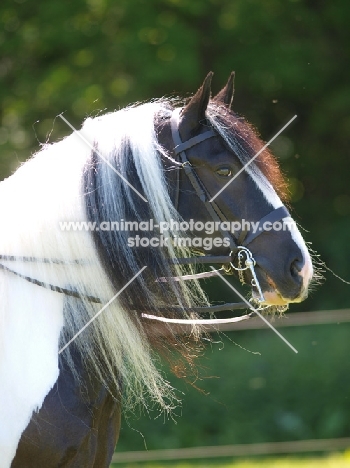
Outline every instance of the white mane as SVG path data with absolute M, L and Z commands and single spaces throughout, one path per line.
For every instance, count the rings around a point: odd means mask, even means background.
M 96 304 L 86 300 L 70 299 L 70 312 L 66 318 L 66 328 L 79 329 L 101 309 L 116 293 L 100 262 L 90 231 L 61 231 L 59 221 L 87 221 L 82 179 L 91 158 L 91 148 L 74 133 L 58 143 L 47 145 L 12 176 L 0 184 L 0 215 L 2 222 L 0 237 L 0 255 L 49 259 L 49 262 L 0 260 L 3 265 L 17 272 L 40 281 L 100 298 L 103 304 Z M 58 377 L 58 354 L 64 318 L 65 295 L 31 283 L 8 272 L 0 270 L 0 439 L 1 467 L 9 466 L 22 433 L 31 418 L 32 412 L 40 408 L 44 399 Z M 144 401 L 148 398 L 166 408 L 172 404 L 173 391 L 156 368 L 152 351 L 135 315 L 133 320 L 117 298 L 76 340 L 75 344 L 88 359 L 103 381 L 112 388 L 117 388 L 121 381 L 127 402 Z M 154 128 L 154 115 L 167 108 L 160 103 L 151 103 L 86 120 L 81 131 L 87 140 L 98 145 L 99 153 L 112 162 L 117 160 L 123 142 L 129 142 L 138 176 L 154 217 L 158 221 L 179 218 L 166 189 Z M 182 285 L 183 296 L 193 303 L 206 301 L 199 287 L 192 284 L 193 291 Z M 102 193 L 107 192 L 116 174 L 104 164 Z M 120 244 L 120 262 L 133 261 L 130 249 Z M 120 194 L 108 194 L 115 204 L 113 209 L 118 211 Z M 170 243 L 169 256 L 175 256 Z M 83 264 L 77 265 L 75 260 L 83 260 Z M 69 362 L 69 346 L 66 357 Z M 64 261 L 58 265 L 55 260 Z M 131 278 L 124 278 L 125 284 Z

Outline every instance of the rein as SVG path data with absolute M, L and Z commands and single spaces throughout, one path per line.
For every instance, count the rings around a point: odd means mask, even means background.
M 156 278 L 157 282 L 181 281 L 202 279 L 217 276 L 217 272 L 222 272 L 229 275 L 233 270 L 237 271 L 240 282 L 244 284 L 244 271 L 250 270 L 252 276 L 251 285 L 257 289 L 259 296 L 256 301 L 261 304 L 265 300 L 255 272 L 256 261 L 247 246 L 264 231 L 264 223 L 268 222 L 272 223 L 290 215 L 286 207 L 282 206 L 274 210 L 260 220 L 255 233 L 242 230 L 237 239 L 220 228 L 221 222 L 228 221 L 226 217 L 215 202 L 210 202 L 209 193 L 185 154 L 187 150 L 211 138 L 219 137 L 213 128 L 182 143 L 178 128 L 181 109 L 175 109 L 171 117 L 171 126 L 172 136 L 175 146 L 174 151 L 179 157 L 181 165 L 195 192 L 204 205 L 212 220 L 219 223 L 219 229 L 223 238 L 229 238 L 230 244 L 230 251 L 227 255 L 215 256 L 210 255 L 194 257 L 188 257 L 172 259 L 172 263 L 177 265 L 222 264 L 222 269 L 170 278 L 162 277 Z M 86 300 L 95 303 L 102 303 L 100 298 L 88 295 L 82 295 L 72 289 L 64 288 L 41 281 L 13 270 L 0 262 L 0 269 L 13 274 L 31 283 L 68 296 Z M 252 312 L 243 316 L 224 319 L 174 319 L 142 313 L 143 318 L 165 322 L 181 324 L 215 324 L 241 321 L 250 318 L 255 310 L 251 305 Z M 77 260 L 68 262 L 63 260 L 9 255 L 0 255 L 0 261 L 15 261 L 54 264 L 72 264 L 82 265 L 87 263 L 83 260 Z M 244 302 L 237 302 L 211 306 L 186 308 L 186 312 L 201 313 L 213 313 L 248 308 L 248 304 Z M 159 312 L 183 312 L 183 308 L 179 306 L 174 306 L 170 308 L 158 308 Z M 177 210 L 180 189 L 178 176 L 175 206 Z M 233 265 L 236 258 L 238 262 L 238 266 Z
M 33 284 L 43 287 L 52 291 L 64 294 L 67 296 L 88 300 L 89 302 L 98 303 L 103 303 L 98 297 L 87 295 L 82 295 L 73 290 L 53 285 L 22 274 L 0 263 L 0 269 L 13 274 L 20 278 L 25 280 Z M 34 257 L 17 256 L 10 256 L 0 255 L 0 260 L 5 261 L 20 261 L 25 263 L 30 262 L 50 264 L 72 264 L 81 265 L 87 262 L 78 260 L 68 262 L 57 259 L 38 258 Z

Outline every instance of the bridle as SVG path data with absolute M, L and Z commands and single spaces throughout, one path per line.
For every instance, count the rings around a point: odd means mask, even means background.
M 257 289 L 259 296 L 253 300 L 258 303 L 258 309 L 262 308 L 261 304 L 265 301 L 255 270 L 256 262 L 252 253 L 247 246 L 263 232 L 268 223 L 273 223 L 291 215 L 283 204 L 262 218 L 256 226 L 255 232 L 249 232 L 243 229 L 237 239 L 230 233 L 224 232 L 220 227 L 222 222 L 228 221 L 215 201 L 210 202 L 211 198 L 208 191 L 188 159 L 186 154 L 187 150 L 213 137 L 219 137 L 218 133 L 212 128 L 183 142 L 179 132 L 179 120 L 181 109 L 175 109 L 170 118 L 172 136 L 174 144 L 174 155 L 179 157 L 180 164 L 192 186 L 196 194 L 204 205 L 209 215 L 214 222 L 218 222 L 219 230 L 223 238 L 229 237 L 230 245 L 229 255 L 219 256 L 212 255 L 173 259 L 173 263 L 178 265 L 201 264 L 223 264 L 221 269 L 202 273 L 169 278 L 157 278 L 161 282 L 202 279 L 218 275 L 219 271 L 225 274 L 232 274 L 233 270 L 237 270 L 240 283 L 245 284 L 244 271 L 249 270 L 252 276 L 251 285 Z M 248 304 L 244 302 L 226 303 L 222 305 L 185 309 L 189 311 L 211 313 L 247 308 Z M 189 319 L 182 320 L 174 319 L 166 319 L 162 317 L 152 316 L 144 314 L 147 318 L 168 322 L 179 323 L 188 323 Z M 178 174 L 175 198 L 175 206 L 178 207 L 179 194 L 180 190 L 179 176 Z M 220 323 L 220 320 L 199 320 L 190 321 L 196 323 Z M 232 321 L 244 320 L 252 314 L 225 320 L 225 322 Z M 236 258 L 239 265 L 234 264 Z
M 220 272 L 227 274 L 232 274 L 233 270 L 237 271 L 240 282 L 244 285 L 244 271 L 250 270 L 252 276 L 251 285 L 258 290 L 259 297 L 253 299 L 260 304 L 264 302 L 264 297 L 258 280 L 255 271 L 256 262 L 251 252 L 247 246 L 265 230 L 266 222 L 272 223 L 290 215 L 286 207 L 282 206 L 274 210 L 260 220 L 256 226 L 255 232 L 242 231 L 237 239 L 220 228 L 221 223 L 228 220 L 215 202 L 210 202 L 209 193 L 187 157 L 185 151 L 209 139 L 220 136 L 213 128 L 186 141 L 182 142 L 179 132 L 178 123 L 181 109 L 174 109 L 171 118 L 171 127 L 175 156 L 179 156 L 179 161 L 195 192 L 204 205 L 212 220 L 218 223 L 219 229 L 223 238 L 229 237 L 230 245 L 230 251 L 227 255 L 217 256 L 212 255 L 188 257 L 172 259 L 172 263 L 178 265 L 221 264 L 222 268 L 218 270 L 207 271 L 207 272 L 168 278 L 163 277 L 157 278 L 156 282 L 182 281 L 208 278 L 216 275 Z M 88 295 L 83 295 L 71 289 L 59 287 L 22 274 L 0 263 L 0 269 L 13 274 L 31 283 L 71 297 L 83 299 L 93 303 L 102 303 L 100 298 Z M 141 313 L 144 318 L 166 322 L 182 324 L 216 324 L 222 322 L 237 322 L 251 317 L 252 313 L 228 319 L 173 319 Z M 248 302 L 239 302 L 201 307 L 186 307 L 187 313 L 213 313 L 248 308 Z M 67 261 L 56 259 L 6 255 L 0 255 L 0 261 L 14 261 L 56 264 L 73 264 L 80 265 L 87 263 L 83 260 Z M 178 306 L 157 309 L 161 312 L 183 312 L 184 308 Z M 180 189 L 178 177 L 175 204 L 177 208 Z M 234 265 L 237 258 L 238 264 Z M 251 307 L 251 311 L 257 310 Z

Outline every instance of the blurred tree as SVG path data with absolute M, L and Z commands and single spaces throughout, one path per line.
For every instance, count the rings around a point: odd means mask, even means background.
M 133 102 L 173 93 L 186 96 L 195 91 L 208 70 L 215 70 L 214 88 L 219 89 L 233 68 L 237 71 L 237 91 L 234 104 L 236 111 L 248 117 L 261 131 L 264 138 L 268 139 L 295 113 L 299 118 L 273 143 L 273 148 L 290 180 L 292 200 L 302 222 L 311 233 L 307 237 L 321 253 L 323 258 L 340 274 L 350 278 L 346 252 L 350 220 L 350 192 L 347 175 L 350 166 L 347 158 L 350 121 L 348 111 L 350 100 L 349 83 L 346 65 L 349 55 L 349 29 L 346 22 L 350 12 L 350 4 L 344 0 L 330 2 L 306 0 L 270 0 L 263 2 L 256 0 L 131 0 L 79 0 L 67 3 L 57 1 L 3 0 L 0 7 L 1 32 L 0 87 L 1 113 L 0 142 L 1 146 L 0 175 L 7 176 L 41 144 L 54 141 L 70 131 L 64 123 L 54 117 L 63 112 L 77 127 L 86 116 L 121 107 Z M 300 308 L 344 307 L 348 305 L 348 287 L 337 280 L 331 280 L 327 286 Z M 336 294 L 329 295 L 330 287 Z
M 349 51 L 349 29 L 346 22 L 350 12 L 350 4 L 344 0 L 324 1 L 304 0 L 235 0 L 117 0 L 79 0 L 63 3 L 58 0 L 33 2 L 28 0 L 3 0 L 0 7 L 0 81 L 1 114 L 0 139 L 1 148 L 0 173 L 4 178 L 43 143 L 55 141 L 70 131 L 64 123 L 54 117 L 63 112 L 77 127 L 86 116 L 113 110 L 131 103 L 173 93 L 185 96 L 195 91 L 208 71 L 215 70 L 214 88 L 219 89 L 233 68 L 238 72 L 234 108 L 253 122 L 267 141 L 295 113 L 299 118 L 275 141 L 273 148 L 290 180 L 292 200 L 302 223 L 310 232 L 307 237 L 330 266 L 343 276 L 350 278 L 350 268 L 347 258 L 350 223 L 350 191 L 348 181 L 349 167 L 347 137 L 350 124 L 349 112 L 350 96 L 346 65 Z M 348 287 L 338 280 L 331 280 L 300 308 L 348 307 Z
M 290 181 L 292 203 L 302 224 L 310 231 L 305 237 L 337 273 L 350 279 L 349 245 L 350 217 L 349 158 L 348 151 L 350 88 L 348 77 L 350 3 L 345 0 L 264 0 L 77 0 L 73 2 L 16 0 L 2 0 L 0 7 L 0 177 L 6 177 L 44 143 L 56 141 L 71 131 L 56 117 L 61 112 L 78 127 L 86 116 L 114 110 L 130 103 L 172 94 L 186 96 L 195 91 L 209 70 L 215 71 L 214 92 L 222 86 L 233 68 L 237 73 L 234 109 L 251 120 L 266 141 L 296 113 L 299 118 L 273 143 L 273 149 Z M 348 372 L 346 365 L 348 327 L 342 327 L 341 331 L 308 329 L 296 334 L 290 332 L 291 340 L 306 359 L 294 361 L 286 372 L 284 354 L 259 332 L 247 332 L 247 340 L 239 340 L 245 348 L 263 351 L 262 358 L 225 345 L 229 353 L 213 353 L 214 366 L 223 377 L 220 381 L 211 378 L 205 388 L 214 395 L 204 400 L 189 394 L 183 412 L 189 418 L 181 420 L 181 432 L 176 433 L 172 424 L 169 433 L 159 423 L 151 430 L 149 420 L 131 424 L 146 433 L 149 448 L 167 446 L 282 440 L 309 437 L 335 437 L 349 435 L 349 423 L 343 415 L 349 413 Z M 308 301 L 292 308 L 296 310 L 349 307 L 349 286 L 327 274 L 328 280 L 324 287 L 317 290 Z M 217 280 L 209 284 L 215 300 L 228 294 L 226 288 Z M 135 440 L 129 430 L 120 448 L 142 448 L 142 439 Z M 211 405 L 217 399 L 224 403 Z

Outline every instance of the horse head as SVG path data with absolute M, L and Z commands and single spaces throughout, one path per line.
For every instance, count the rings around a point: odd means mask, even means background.
M 160 136 L 180 166 L 178 173 L 178 191 L 172 190 L 179 213 L 192 229 L 191 235 L 206 240 L 207 247 L 199 246 L 196 250 L 208 255 L 208 244 L 212 255 L 238 254 L 237 246 L 247 247 L 255 261 L 256 277 L 263 293 L 265 304 L 281 306 L 305 300 L 313 271 L 310 255 L 296 224 L 283 204 L 286 199 L 286 184 L 276 160 L 248 123 L 231 110 L 234 87 L 234 72 L 230 76 L 228 82 L 218 94 L 211 99 L 211 85 L 212 73 L 210 73 L 194 96 L 173 118 L 173 124 L 178 140 L 173 143 L 169 126 L 162 129 Z M 253 279 L 249 271 L 240 277 L 250 284 Z M 185 161 L 179 161 L 179 153 L 185 153 Z M 253 287 L 253 295 L 257 296 L 256 287 Z M 220 227 L 224 226 L 228 232 L 224 233 Z

